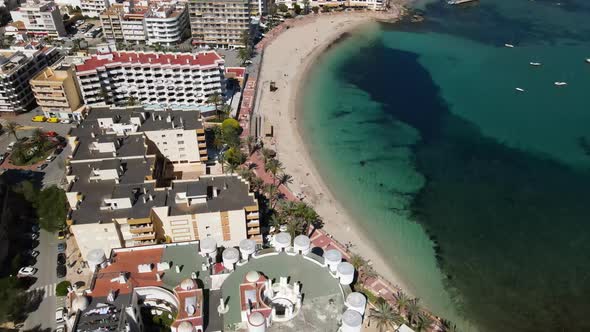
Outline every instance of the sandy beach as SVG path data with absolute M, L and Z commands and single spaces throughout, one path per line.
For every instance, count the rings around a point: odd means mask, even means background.
M 376 20 L 386 18 L 383 14 L 365 12 L 309 17 L 289 24 L 289 28 L 269 43 L 265 50 L 258 85 L 257 114 L 262 115 L 264 123 L 271 123 L 274 127 L 274 137 L 270 146 L 276 150 L 278 158 L 283 164 L 287 173 L 293 176 L 293 183 L 288 186 L 295 193 L 305 193 L 305 201 L 311 204 L 325 221 L 324 229 L 341 243 L 352 243 L 351 251 L 358 254 L 371 263 L 375 270 L 391 283 L 411 293 L 403 284 L 399 275 L 395 273 L 395 267 L 388 265 L 380 252 L 373 248 L 367 235 L 359 228 L 354 220 L 334 197 L 318 173 L 305 146 L 297 124 L 297 100 L 301 85 L 305 83 L 306 74 L 317 58 L 335 41 L 345 33 L 359 29 L 377 28 Z M 270 81 L 274 81 L 279 90 L 273 92 L 269 91 Z M 388 19 L 393 19 L 400 10 L 386 14 Z

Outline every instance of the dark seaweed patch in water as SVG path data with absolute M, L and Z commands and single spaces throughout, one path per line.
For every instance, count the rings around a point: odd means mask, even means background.
M 476 126 L 450 113 L 429 73 L 418 63 L 416 54 L 386 48 L 381 44 L 360 51 L 342 67 L 340 79 L 354 84 L 380 103 L 385 113 L 417 129 L 424 140 L 413 146 L 417 170 L 426 176 L 427 183 L 412 203 L 411 211 L 435 242 L 436 255 L 445 278 L 445 283 L 461 311 L 486 331 L 590 331 L 590 322 L 587 318 L 590 307 L 590 225 L 588 221 L 590 214 L 590 174 L 581 173 L 553 160 L 507 146 L 482 135 Z

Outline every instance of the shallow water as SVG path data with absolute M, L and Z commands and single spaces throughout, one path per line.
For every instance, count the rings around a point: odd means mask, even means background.
M 308 144 L 320 171 L 338 198 L 344 202 L 418 297 L 432 310 L 459 323 L 463 330 L 508 331 L 561 330 L 566 331 L 590 330 L 590 323 L 584 318 L 590 307 L 590 250 L 589 236 L 590 156 L 580 143 L 585 136 L 590 140 L 590 106 L 586 95 L 590 82 L 590 66 L 583 61 L 590 56 L 590 5 L 580 1 L 562 1 L 561 7 L 547 1 L 481 1 L 478 5 L 458 8 L 440 4 L 420 4 L 426 11 L 427 22 L 419 25 L 406 23 L 390 26 L 370 36 L 355 36 L 329 51 L 314 68 L 305 95 L 302 124 Z M 556 88 L 553 81 L 568 81 L 568 87 Z M 530 61 L 544 63 L 539 68 L 528 65 Z M 516 86 L 526 89 L 525 93 L 515 92 Z M 504 43 L 515 44 L 515 48 L 502 47 Z

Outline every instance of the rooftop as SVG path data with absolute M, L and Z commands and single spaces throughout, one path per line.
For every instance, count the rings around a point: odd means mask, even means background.
M 131 118 L 136 118 L 141 124 L 137 131 L 156 131 L 170 129 L 177 129 L 181 128 L 185 130 L 195 130 L 204 128 L 200 119 L 200 112 L 193 111 L 170 110 L 165 112 L 159 111 L 147 110 L 140 106 L 135 107 L 92 107 L 89 113 L 82 124 L 87 130 L 93 126 L 98 127 L 98 119 L 102 119 L 109 118 L 113 120 L 113 123 L 127 124 L 131 123 Z
M 114 52 L 103 54 L 92 55 L 81 65 L 77 66 L 77 72 L 93 71 L 100 67 L 111 66 L 115 66 L 123 64 L 143 64 L 174 65 L 198 67 L 207 68 L 223 65 L 224 61 L 215 51 L 207 51 L 196 54 L 186 53 L 179 53 L 169 54 L 152 52 L 148 53 L 144 52 Z
M 217 280 L 222 282 L 220 291 L 214 284 L 211 269 L 203 271 L 201 267 L 207 260 L 199 254 L 199 241 L 119 249 L 114 249 L 111 254 L 111 264 L 95 273 L 95 281 L 90 296 L 94 298 L 88 308 L 82 312 L 83 319 L 88 320 L 88 312 L 96 308 L 96 303 L 103 303 L 110 293 L 118 294 L 117 299 L 130 305 L 133 290 L 140 287 L 157 287 L 174 293 L 179 303 L 183 303 L 183 295 L 179 294 L 180 286 L 185 285 L 196 275 L 199 280 L 193 280 L 193 284 L 199 285 L 203 290 L 200 296 L 206 297 L 204 303 L 209 303 L 208 308 L 199 308 L 205 312 L 205 331 L 218 330 L 230 326 L 236 328 L 241 321 L 241 297 L 240 293 L 243 288 L 246 274 L 253 271 L 258 272 L 262 280 L 267 278 L 277 283 L 280 277 L 288 277 L 291 283 L 298 282 L 301 286 L 303 297 L 301 309 L 295 318 L 287 323 L 274 323 L 267 331 L 337 331 L 344 307 L 344 298 L 350 291 L 349 286 L 341 286 L 337 278 L 333 277 L 328 268 L 323 266 L 323 258 L 312 253 L 305 255 L 291 255 L 275 252 L 273 248 L 260 251 L 247 262 L 240 263 L 234 271 L 214 269 Z M 217 307 L 221 298 L 226 299 L 229 311 L 223 315 L 217 315 Z M 176 318 L 181 320 L 186 318 L 181 312 Z M 111 319 L 111 324 L 117 321 L 114 314 Z M 140 265 L 147 267 L 140 272 Z M 114 307 L 120 307 L 115 300 Z M 158 265 L 166 262 L 168 266 Z

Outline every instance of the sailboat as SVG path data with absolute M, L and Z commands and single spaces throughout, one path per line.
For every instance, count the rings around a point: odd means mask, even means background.
M 530 62 L 529 64 L 532 66 L 541 66 L 542 64 L 538 62 Z
M 554 82 L 554 85 L 557 86 L 566 86 L 567 84 L 567 82 L 561 82 L 557 81 L 559 82 Z
M 516 91 L 520 92 L 524 92 L 526 91 L 522 88 L 515 88 Z
M 509 48 L 513 48 L 516 47 L 512 44 L 509 44 L 508 43 L 504 44 L 505 47 Z

